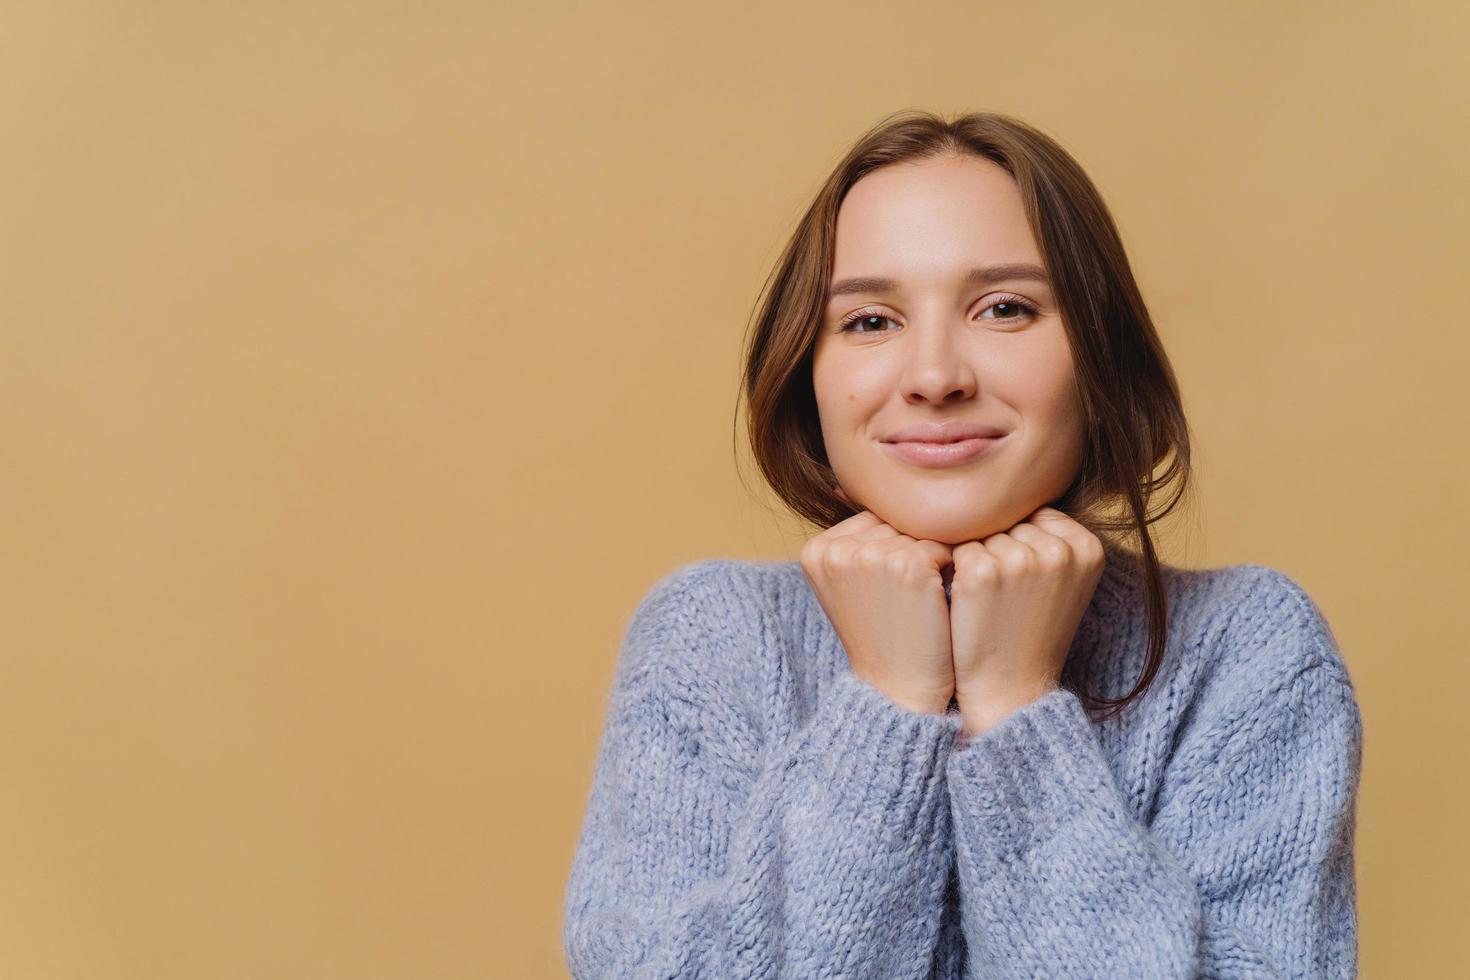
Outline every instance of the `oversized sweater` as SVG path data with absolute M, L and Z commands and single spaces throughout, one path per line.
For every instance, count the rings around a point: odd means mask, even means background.
M 903 708 L 857 675 L 798 563 L 714 558 L 685 564 L 664 575 L 642 598 L 623 636 L 582 827 L 565 893 L 562 944 L 574 978 L 1307 978 L 1356 976 L 1355 816 L 1363 726 L 1352 682 L 1324 614 L 1287 574 L 1255 564 L 1196 570 L 1164 565 L 1170 612 L 1166 656 L 1149 692 L 1112 720 L 1094 722 L 1073 690 L 1058 687 L 972 738 L 955 708 L 942 716 Z M 1135 558 L 1111 556 L 1068 653 L 1107 697 L 1128 694 L 1142 671 L 1148 632 Z

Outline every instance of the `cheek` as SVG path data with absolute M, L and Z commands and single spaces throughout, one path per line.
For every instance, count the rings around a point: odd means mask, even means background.
M 855 359 L 845 367 L 841 375 L 841 383 L 836 386 L 846 411 L 861 413 L 878 409 L 891 394 L 894 384 L 891 372 L 886 364 L 876 358 L 866 359 Z
M 848 384 L 841 384 L 827 391 L 818 398 L 819 410 L 822 432 L 829 446 L 850 441 L 861 423 L 864 412 L 860 395 Z
M 1032 349 L 1020 357 L 1006 359 L 1004 372 L 995 376 L 994 392 L 1013 404 L 1023 415 L 1028 415 L 1033 422 L 1049 427 L 1068 423 L 1079 415 L 1080 407 L 1071 360 L 1064 342 L 1047 344 L 1044 349 Z
M 1081 401 L 1072 376 L 1068 373 L 1033 385 L 1030 414 L 1038 429 L 1046 433 L 1046 440 L 1052 451 L 1069 458 L 1085 437 L 1084 415 Z
M 847 419 L 852 411 L 853 397 L 850 384 L 830 361 L 817 361 L 813 371 L 813 386 L 822 435 L 830 453 L 835 442 L 841 438 L 841 434 L 847 426 Z
M 1056 379 L 1053 383 L 1039 386 L 1035 394 L 1036 403 L 1050 423 L 1060 425 L 1069 423 L 1079 416 L 1080 404 L 1072 377 L 1068 376 Z
M 814 392 L 825 424 L 830 419 L 833 423 L 856 420 L 880 406 L 884 398 L 887 384 L 879 365 L 857 361 L 844 362 L 839 358 L 830 358 L 816 363 L 813 375 Z

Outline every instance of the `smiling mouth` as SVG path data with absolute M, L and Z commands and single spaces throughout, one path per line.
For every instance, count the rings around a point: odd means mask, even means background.
M 957 466 L 988 455 L 991 449 L 1004 440 L 1005 436 L 970 438 L 945 442 L 919 441 L 883 442 L 888 451 L 907 462 L 926 467 L 946 467 Z

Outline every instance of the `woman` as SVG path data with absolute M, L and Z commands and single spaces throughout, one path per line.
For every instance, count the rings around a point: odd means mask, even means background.
M 903 112 L 864 135 L 826 182 L 779 262 L 750 337 L 745 382 L 753 447 L 765 478 L 794 511 L 821 527 L 796 562 L 699 561 L 672 571 L 643 598 L 626 632 L 564 910 L 566 957 L 575 977 L 1336 977 L 1356 975 L 1357 948 L 1353 843 L 1363 728 L 1352 682 L 1322 613 L 1288 576 L 1257 564 L 1188 571 L 1158 561 L 1148 528 L 1178 502 L 1189 477 L 1188 431 L 1175 382 L 1104 203 L 1076 162 L 1050 138 L 1012 117 Z

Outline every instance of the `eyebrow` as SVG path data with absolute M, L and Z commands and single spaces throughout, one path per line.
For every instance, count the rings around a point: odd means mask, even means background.
M 1040 266 L 1030 263 L 1007 263 L 971 269 L 964 277 L 964 284 L 972 286 L 984 286 L 1007 280 L 1031 280 L 1049 284 L 1048 276 Z M 829 300 L 841 295 L 856 293 L 891 293 L 898 289 L 897 280 L 881 277 L 856 277 L 841 280 L 833 284 L 828 293 Z

